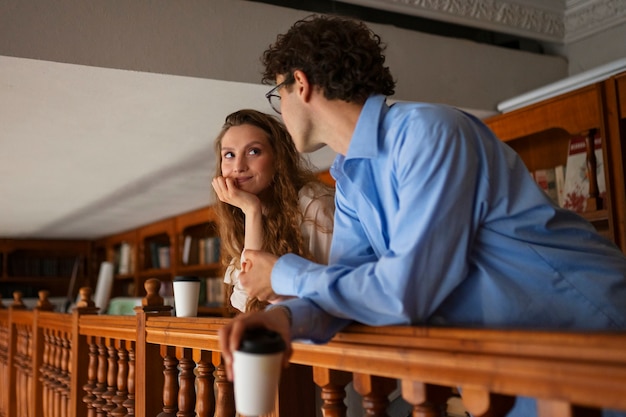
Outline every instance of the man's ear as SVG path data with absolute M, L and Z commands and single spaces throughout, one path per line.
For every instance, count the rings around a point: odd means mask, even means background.
M 311 85 L 309 84 L 308 79 L 305 73 L 301 70 L 297 70 L 293 72 L 294 81 L 294 87 L 296 94 L 300 97 L 306 102 L 310 101 L 311 95 L 313 90 Z

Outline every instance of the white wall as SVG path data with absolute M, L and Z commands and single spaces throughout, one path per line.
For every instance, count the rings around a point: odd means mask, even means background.
M 564 53 L 567 57 L 569 62 L 568 73 L 572 75 L 592 69 L 596 67 L 619 59 L 626 58 L 626 21 L 622 24 L 608 28 L 603 31 L 586 38 L 573 42 L 567 44 L 564 49 Z

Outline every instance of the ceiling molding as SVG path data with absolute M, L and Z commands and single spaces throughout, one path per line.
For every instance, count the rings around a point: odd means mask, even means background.
M 393 12 L 400 13 L 518 36 L 540 41 L 564 44 L 583 39 L 626 21 L 626 1 L 620 0 L 444 0 L 340 0 L 343 2 Z
M 545 0 L 541 2 L 529 0 L 449 0 L 445 1 L 439 0 L 341 0 L 344 2 L 394 12 L 406 14 L 509 34 L 544 41 L 559 43 L 563 41 L 565 33 L 564 20 L 564 7 L 562 0 Z
M 608 28 L 622 23 L 626 21 L 626 3 L 622 0 L 569 0 L 566 4 L 565 19 L 565 34 L 564 42 L 568 43 L 580 40 L 593 35 Z

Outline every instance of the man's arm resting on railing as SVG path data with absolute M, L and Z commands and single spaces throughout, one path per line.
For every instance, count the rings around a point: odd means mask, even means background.
M 287 349 L 284 356 L 284 363 L 286 367 L 292 354 L 291 339 L 304 339 L 319 343 L 327 342 L 335 334 L 349 323 L 349 320 L 341 319 L 329 315 L 309 301 L 302 299 L 291 299 L 282 303 L 270 306 L 266 311 L 242 314 L 237 316 L 219 330 L 219 340 L 220 348 L 225 365 L 228 379 L 232 380 L 232 356 L 234 351 L 238 349 L 242 335 L 247 328 L 262 327 L 278 332 L 283 338 L 287 344 Z
M 338 332 L 352 322 L 346 319 L 338 318 L 327 313 L 309 300 L 293 298 L 277 304 L 268 306 L 267 311 L 278 308 L 288 310 L 291 323 L 291 340 L 308 340 L 317 343 L 326 343 Z

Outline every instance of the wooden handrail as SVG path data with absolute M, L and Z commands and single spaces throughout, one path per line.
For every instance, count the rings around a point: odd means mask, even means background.
M 374 327 L 351 325 L 324 346 L 295 341 L 291 367 L 310 369 L 307 378 L 321 388 L 323 416 L 345 416 L 344 387 L 352 381 L 370 415 L 383 415 L 388 396 L 400 380 L 402 397 L 413 407 L 413 416 L 433 416 L 457 388 L 462 394 L 465 408 L 475 416 L 504 415 L 514 396 L 535 397 L 539 416 L 572 417 L 578 409 L 626 409 L 626 332 L 580 332 L 420 327 Z M 54 408 L 64 415 L 79 417 L 91 415 L 154 417 L 162 415 L 234 416 L 232 386 L 225 378 L 218 347 L 218 331 L 229 319 L 172 317 L 167 309 L 147 303 L 137 309 L 137 317 L 94 315 L 77 312 L 69 314 L 19 309 L 0 309 L 0 417 L 20 415 L 47 417 L 46 409 Z M 282 407 L 287 398 L 280 397 L 274 417 L 289 415 Z M 298 415 L 315 415 L 315 410 L 299 411 Z

